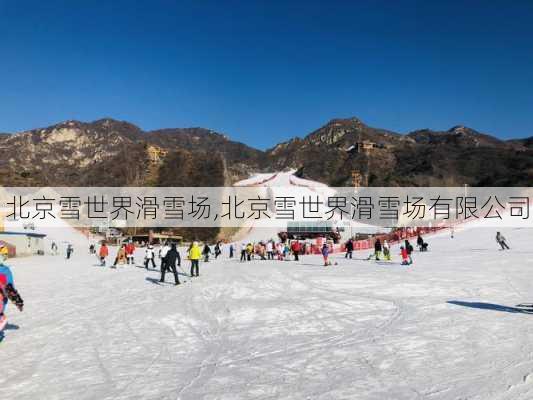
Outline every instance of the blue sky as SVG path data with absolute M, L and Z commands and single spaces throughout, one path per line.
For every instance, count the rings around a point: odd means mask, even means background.
M 80 0 L 14 1 L 0 0 L 0 131 L 14 132 L 48 125 L 67 119 L 91 120 L 108 117 L 130 121 L 147 130 L 168 127 L 202 126 L 213 129 L 256 147 L 266 148 L 294 136 L 303 136 L 333 118 L 357 116 L 369 125 L 405 132 L 420 128 L 447 129 L 460 123 L 502 138 L 533 136 L 533 1 L 470 1 L 222 1 L 90 1 Z

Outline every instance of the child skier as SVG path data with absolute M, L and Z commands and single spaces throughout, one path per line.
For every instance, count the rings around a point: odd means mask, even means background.
M 24 303 L 21 297 L 15 288 L 14 283 L 13 276 L 10 268 L 1 261 L 0 262 L 0 336 L 3 336 L 3 331 L 7 323 L 7 319 L 5 315 L 5 311 L 9 300 L 15 304 L 19 311 L 23 310 Z
M 107 246 L 105 242 L 102 242 L 99 252 L 99 254 L 101 266 L 105 267 L 106 265 L 106 259 L 109 254 L 109 251 Z
M 510 249 L 506 242 L 506 238 L 499 232 L 497 232 L 496 239 L 497 243 L 501 246 L 501 250 Z

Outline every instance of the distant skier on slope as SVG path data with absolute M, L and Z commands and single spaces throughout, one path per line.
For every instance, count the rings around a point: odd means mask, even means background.
M 496 236 L 496 240 L 499 245 L 501 246 L 501 250 L 510 249 L 506 242 L 506 238 L 499 232 L 497 232 Z
M 329 258 L 329 247 L 325 242 L 322 247 L 321 251 L 324 261 L 324 266 L 328 266 L 330 265 Z
M 104 268 L 106 265 L 106 259 L 109 254 L 109 250 L 105 242 L 102 242 L 99 252 L 100 263 Z
M 67 244 L 66 251 L 66 259 L 70 259 L 71 256 L 74 250 L 74 249 L 71 243 Z
M 222 247 L 221 242 L 217 242 L 214 249 L 215 257 L 216 260 L 221 254 L 222 252 Z
M 382 250 L 382 246 L 381 242 L 379 238 L 377 238 L 374 244 L 374 253 L 369 256 L 368 259 L 369 260 L 373 257 L 375 257 L 375 260 L 379 262 Z
M 412 255 L 411 255 L 413 251 L 414 250 L 412 245 L 410 244 L 409 240 L 406 239 L 404 243 L 404 247 L 407 253 L 409 261 L 409 264 L 412 264 Z
M 384 259 L 388 261 L 390 261 L 391 260 L 390 247 L 387 241 L 388 240 L 384 240 L 383 247 L 383 251 Z
M 352 259 L 352 256 L 354 248 L 354 244 L 352 238 L 349 238 L 345 245 L 346 252 L 345 257 L 346 258 L 350 257 L 348 258 Z
M 207 243 L 204 246 L 202 253 L 204 257 L 204 262 L 209 262 L 209 257 L 211 253 L 211 249 Z
M 21 312 L 23 309 L 24 303 L 21 297 L 18 292 L 15 288 L 13 276 L 10 268 L 2 262 L 0 260 L 0 336 L 2 336 L 2 332 L 7 324 L 7 319 L 5 315 L 5 311 L 9 299 Z

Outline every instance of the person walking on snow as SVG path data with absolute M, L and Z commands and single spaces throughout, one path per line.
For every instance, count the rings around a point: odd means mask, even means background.
M 266 243 L 266 247 L 267 259 L 269 260 L 273 260 L 274 258 L 274 245 L 272 241 L 270 240 Z
M 72 252 L 73 254 L 74 249 L 72 245 L 72 244 L 68 243 L 70 244 L 67 244 L 66 251 L 66 258 L 67 260 L 70 259 Z
M 161 267 L 161 277 L 160 282 L 165 282 L 165 275 L 167 270 L 173 273 L 175 281 L 175 286 L 180 284 L 178 273 L 176 267 L 176 261 L 179 267 L 181 264 L 181 258 L 179 253 L 176 247 L 176 244 L 172 243 L 169 249 L 166 253 L 162 260 Z
M 299 254 L 301 250 L 301 246 L 298 240 L 295 240 L 291 245 L 291 250 L 293 253 L 294 257 L 294 261 L 299 261 Z
M 348 258 L 352 259 L 352 255 L 354 248 L 353 240 L 351 238 L 346 242 L 345 246 L 346 250 L 345 258 Z
M 241 243 L 240 248 L 240 261 L 242 262 L 246 261 L 246 245 L 245 243 Z
M 109 250 L 105 242 L 102 242 L 101 246 L 99 251 L 100 265 L 104 267 L 106 266 L 106 258 L 107 258 L 109 254 Z
M 197 242 L 193 242 L 188 254 L 189 258 L 191 261 L 191 277 L 198 277 L 199 275 L 199 260 L 201 257 L 201 252 L 200 247 L 199 247 Z
M 155 258 L 154 249 L 152 245 L 148 245 L 146 249 L 145 254 L 144 263 L 145 269 L 149 269 L 148 268 L 149 263 L 151 263 L 154 270 L 156 267 L 154 259 Z
M 51 251 L 52 255 L 57 255 L 58 253 L 58 247 L 55 241 L 53 241 L 51 245 Z
M 499 245 L 501 246 L 501 250 L 510 249 L 506 242 L 506 238 L 499 232 L 497 232 L 496 236 L 496 240 Z
M 322 247 L 321 251 L 324 261 L 324 266 L 326 266 L 330 265 L 329 260 L 329 248 L 327 244 L 325 242 Z
M 211 253 L 211 250 L 208 244 L 205 244 L 204 248 L 203 249 L 202 253 L 204 257 L 204 262 L 209 262 L 209 257 Z
M 216 243 L 214 251 L 215 253 L 215 259 L 217 259 L 220 255 L 222 252 L 221 247 L 221 243 L 219 242 L 217 243 Z
M 229 247 L 229 258 L 232 259 L 234 255 L 234 245 L 232 242 Z

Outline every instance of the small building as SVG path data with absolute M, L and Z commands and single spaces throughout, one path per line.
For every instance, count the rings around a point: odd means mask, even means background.
M 11 257 L 19 256 L 44 255 L 44 239 L 47 235 L 31 232 L 20 232 L 0 231 L 0 242 L 6 243 Z

